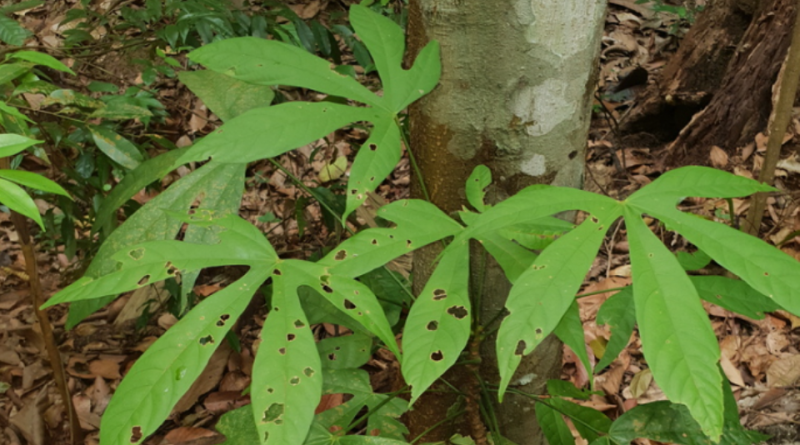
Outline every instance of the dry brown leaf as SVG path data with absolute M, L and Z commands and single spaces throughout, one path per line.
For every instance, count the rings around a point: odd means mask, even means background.
M 800 379 L 800 355 L 793 355 L 791 356 L 779 359 L 771 364 L 766 373 L 767 377 L 767 386 L 771 388 L 782 386 L 791 386 Z
M 713 146 L 710 151 L 709 158 L 712 166 L 716 168 L 723 168 L 727 166 L 729 162 L 729 158 L 727 153 L 724 150 L 717 146 Z
M 741 373 L 734 365 L 729 358 L 723 355 L 720 359 L 720 364 L 726 376 L 732 384 L 742 387 L 746 386 L 745 385 Z
M 89 363 L 89 371 L 94 376 L 99 376 L 111 380 L 121 379 L 120 368 L 120 364 L 126 358 L 123 356 L 109 357 L 94 360 Z
M 652 372 L 648 369 L 644 369 L 634 375 L 630 385 L 631 394 L 634 398 L 638 399 L 643 396 L 649 387 L 653 380 Z
M 220 434 L 204 428 L 182 426 L 175 429 L 166 434 L 164 438 L 164 445 L 201 445 L 217 443 L 216 439 L 220 438 Z

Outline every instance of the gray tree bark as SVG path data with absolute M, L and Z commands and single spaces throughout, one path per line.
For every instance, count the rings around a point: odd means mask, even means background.
M 472 0 L 411 0 L 409 7 L 409 49 L 412 56 L 430 40 L 438 40 L 442 50 L 442 78 L 437 89 L 410 108 L 411 148 L 418 162 L 422 178 L 432 202 L 450 214 L 466 204 L 464 183 L 475 166 L 485 163 L 492 171 L 494 182 L 488 194 L 495 203 L 532 184 L 581 187 L 592 94 L 595 83 L 595 68 L 605 15 L 606 0 L 495 0 L 491 2 Z M 520 445 L 544 443 L 534 413 L 531 399 L 507 394 L 504 403 L 495 406 L 501 434 Z M 541 395 L 547 378 L 558 378 L 561 365 L 561 346 L 551 338 L 523 361 L 519 369 L 516 389 Z M 482 294 L 472 296 L 480 302 L 481 320 L 490 320 L 502 310 L 510 285 L 499 267 L 490 260 L 473 262 L 473 283 L 481 283 Z M 455 399 L 435 393 L 416 403 L 408 421 L 413 438 L 441 419 Z M 421 290 L 431 271 L 431 263 L 439 251 L 433 246 L 416 253 L 414 262 L 415 288 Z M 499 383 L 492 337 L 481 345 L 481 377 L 490 383 Z M 465 434 L 458 424 L 426 436 L 424 440 L 444 440 L 456 431 Z M 412 195 L 424 197 L 415 178 L 412 182 Z M 467 373 L 455 371 L 448 378 L 456 381 Z

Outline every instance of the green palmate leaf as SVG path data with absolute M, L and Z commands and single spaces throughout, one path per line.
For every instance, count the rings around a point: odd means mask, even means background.
M 492 180 L 491 170 L 484 165 L 478 165 L 473 171 L 467 181 L 466 186 L 466 196 L 470 205 L 480 213 L 484 211 L 488 206 L 484 203 L 485 193 L 486 195 L 485 189 L 491 184 Z
M 574 445 L 575 441 L 568 426 L 560 413 L 547 406 L 542 403 L 537 403 L 535 406 L 536 419 L 541 427 L 547 441 L 551 445 Z
M 315 408 L 319 402 L 322 392 L 322 368 L 312 333 L 297 296 L 298 285 L 307 284 L 288 271 L 286 266 L 291 262 L 281 262 L 272 273 L 272 307 L 261 332 L 262 342 L 254 362 L 251 394 L 253 414 L 261 443 L 269 445 L 302 445 L 313 420 Z
M 468 289 L 469 275 L 469 247 L 464 245 L 456 249 L 449 250 L 442 258 L 412 307 L 406 322 L 403 336 L 404 358 L 402 365 L 402 373 L 408 384 L 412 386 L 411 404 L 437 379 L 454 365 L 469 340 L 471 321 L 471 308 Z
M 333 274 L 351 277 L 360 276 L 394 259 L 426 245 L 455 234 L 464 228 L 431 203 L 417 200 L 401 200 L 382 207 L 377 215 L 396 224 L 395 228 L 375 228 L 366 230 L 343 242 L 322 259 L 318 264 L 330 266 Z
M 244 175 L 246 164 L 207 164 L 178 181 L 130 217 L 105 240 L 86 272 L 86 276 L 96 278 L 114 272 L 116 262 L 110 259 L 116 252 L 128 247 L 148 241 L 174 239 L 183 224 L 181 220 L 168 216 L 164 209 L 170 209 L 174 211 L 187 210 L 199 200 L 199 205 L 207 209 L 231 209 L 238 210 L 244 186 Z M 69 330 L 83 319 L 114 299 L 116 294 L 93 300 L 85 300 L 72 304 L 66 326 Z
M 395 326 L 399 321 L 403 307 L 410 306 L 413 296 L 409 288 L 408 280 L 399 273 L 391 271 L 386 267 L 375 269 L 364 275 L 358 277 L 358 280 L 368 286 L 380 301 L 389 322 L 391 326 Z
M 317 348 L 319 353 L 322 366 L 326 369 L 354 369 L 366 364 L 371 356 L 372 340 L 370 337 L 362 334 L 353 334 L 355 335 L 342 336 L 323 339 L 317 343 Z
M 41 143 L 41 141 L 31 139 L 21 135 L 15 134 L 0 134 L 0 157 L 7 157 L 12 156 L 20 152 L 33 145 Z
M 602 358 L 597 364 L 594 370 L 598 371 L 601 370 L 610 364 L 628 344 L 636 321 L 636 316 L 633 295 L 633 286 L 628 286 L 610 297 L 604 302 L 597 314 L 597 325 L 607 325 L 611 331 L 611 335 Z
M 554 334 L 566 345 L 567 345 L 580 360 L 584 367 L 588 375 L 592 375 L 593 372 L 587 351 L 584 336 L 583 326 L 581 320 L 579 307 L 577 301 L 573 301 L 554 330 Z M 591 385 L 593 386 L 593 380 L 590 380 Z
M 355 280 L 339 275 L 332 274 L 331 268 L 315 263 L 287 260 L 281 266 L 281 270 L 288 276 L 287 280 L 298 287 L 302 285 L 311 287 L 341 311 L 380 338 L 384 343 L 399 359 L 400 353 L 390 326 L 380 305 L 371 290 L 363 284 Z
M 87 125 L 98 148 L 112 160 L 118 164 L 130 170 L 134 170 L 144 161 L 144 157 L 135 145 L 129 141 L 108 128 L 94 125 Z
M 224 122 L 228 121 L 241 114 L 252 109 L 270 105 L 275 95 L 274 91 L 268 86 L 251 84 L 211 70 L 205 71 L 184 71 L 179 74 L 179 79 L 185 84 L 202 100 L 204 104 Z
M 376 115 L 371 109 L 353 107 L 332 103 L 320 103 L 290 102 L 270 107 L 253 109 L 233 119 L 198 142 L 181 158 L 177 161 L 176 166 L 193 161 L 203 161 L 211 157 L 215 162 L 236 163 L 243 163 L 276 156 L 314 141 L 341 127 L 357 121 L 376 120 Z
M 347 204 L 344 219 L 366 200 L 369 192 L 373 191 L 394 169 L 401 157 L 400 130 L 392 119 L 386 118 L 375 121 L 375 125 L 368 140 L 362 145 L 352 166 L 348 185 Z
M 502 322 L 497 339 L 498 363 L 501 377 L 500 394 L 504 393 L 523 355 L 531 353 L 540 342 L 553 331 L 571 304 L 592 262 L 609 226 L 617 218 L 616 207 L 603 213 L 591 216 L 574 230 L 560 238 L 542 252 L 531 267 L 519 277 L 511 290 L 506 304 L 509 314 Z M 500 208 L 502 202 L 493 208 Z
M 95 222 L 93 226 L 93 232 L 98 232 L 101 227 L 105 227 L 115 215 L 116 211 L 134 195 L 148 185 L 164 177 L 171 169 L 176 160 L 190 148 L 185 147 L 170 151 L 148 160 L 139 165 L 136 169 L 127 173 L 120 183 L 115 186 L 102 202 L 96 214 Z
M 15 20 L 0 14 L 0 41 L 2 41 L 9 45 L 18 46 L 22 46 L 25 40 L 33 34 L 24 28 Z
M 696 290 L 675 257 L 650 230 L 641 219 L 637 211 L 628 207 L 624 216 L 628 232 L 631 255 L 635 308 L 644 353 L 656 381 L 670 400 L 686 405 L 706 433 L 716 440 L 722 432 L 723 410 L 722 378 L 717 368 L 720 352 L 717 342 Z
M 192 51 L 188 57 L 193 61 L 203 65 L 212 70 L 251 84 L 262 85 L 282 85 L 306 88 L 337 96 L 349 98 L 369 105 L 380 106 L 383 100 L 350 77 L 335 71 L 329 62 L 315 56 L 300 48 L 281 42 L 250 37 L 243 37 L 218 41 Z
M 262 270 L 249 272 L 242 278 L 204 300 L 169 330 L 138 359 L 118 388 L 102 419 L 100 441 L 105 444 L 137 444 L 157 429 L 169 415 L 173 407 L 199 376 L 216 348 L 223 342 L 226 334 L 247 306 L 258 287 L 268 276 L 270 272 Z
M 44 226 L 39 211 L 35 203 L 25 191 L 18 185 L 0 178 L 0 203 L 8 207 L 8 208 L 32 219 L 44 230 Z
M 392 112 L 399 112 L 418 99 L 431 91 L 437 85 L 441 72 L 439 46 L 435 41 L 430 43 L 420 51 L 412 68 L 408 70 L 402 70 L 405 37 L 402 29 L 390 19 L 374 12 L 365 6 L 351 5 L 350 20 L 356 32 L 372 54 L 384 87 L 384 99 Z
M 343 369 L 326 372 L 324 376 L 324 394 L 349 394 L 353 397 L 343 404 L 320 413 L 317 417 L 316 424 L 322 426 L 325 433 L 321 435 L 315 435 L 318 441 L 324 438 L 328 441 L 310 443 L 340 443 L 344 437 L 331 435 L 328 431 L 346 430 L 366 405 L 370 414 L 367 420 L 367 433 L 371 435 L 359 437 L 374 437 L 378 435 L 387 440 L 404 440 L 404 435 L 409 432 L 398 419 L 408 408 L 408 402 L 402 399 L 384 394 L 377 394 L 373 392 L 367 372 L 359 369 Z
M 25 171 L 15 170 L 0 170 L 0 177 L 15 182 L 24 186 L 64 196 L 70 198 L 69 194 L 58 184 L 38 174 Z
M 754 319 L 764 319 L 764 312 L 773 312 L 781 307 L 772 300 L 755 290 L 745 282 L 721 276 L 689 276 L 698 292 L 700 298 L 731 311 L 741 314 Z
M 181 271 L 193 271 L 208 267 L 231 265 L 249 265 L 275 262 L 277 256 L 271 246 L 254 226 L 239 217 L 231 215 L 216 219 L 211 212 L 199 212 L 191 217 L 192 224 L 218 226 L 223 229 L 217 233 L 219 241 L 215 244 L 207 245 L 176 241 L 154 241 L 142 243 L 119 251 L 112 255 L 110 259 L 119 263 L 112 266 L 116 270 L 96 278 L 85 276 L 53 296 L 43 307 L 48 307 L 60 303 L 99 298 L 103 296 L 125 292 L 175 276 Z
M 33 51 L 17 51 L 9 56 L 9 59 L 14 59 L 32 62 L 37 65 L 45 66 L 55 70 L 65 72 L 74 75 L 76 74 L 68 67 L 53 57 L 47 54 Z

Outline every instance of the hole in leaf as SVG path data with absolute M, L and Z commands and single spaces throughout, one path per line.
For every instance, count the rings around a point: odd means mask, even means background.
M 434 295 L 433 300 L 435 301 L 439 301 L 447 297 L 446 291 L 442 289 L 435 289 L 433 293 Z
M 291 333 L 290 333 L 288 334 L 287 335 L 287 341 L 293 341 L 296 337 L 296 335 Z
M 143 249 L 145 248 L 140 248 L 129 251 L 129 255 L 132 259 L 136 260 L 140 260 L 144 255 L 145 250 Z
M 523 355 L 526 348 L 526 344 L 524 340 L 520 340 L 517 345 L 517 346 L 515 350 L 515 355 L 521 356 Z
M 323 291 L 329 294 L 333 293 L 333 289 L 329 286 L 328 285 L 323 283 L 324 284 L 321 284 Z
M 269 432 L 265 432 L 264 435 L 263 442 L 266 443 L 268 442 L 269 438 Z
M 544 331 L 540 328 L 536 328 L 535 330 L 535 334 L 539 339 L 542 336 L 543 332 Z
M 578 152 L 576 151 L 571 151 L 573 152 L 569 153 L 568 158 L 571 160 L 575 158 L 577 156 Z
M 167 262 L 165 265 L 165 269 L 166 269 L 168 274 L 171 275 L 175 275 L 178 271 L 178 270 L 171 262 Z
M 270 387 L 267 388 L 267 393 L 271 394 L 274 393 L 274 388 Z
M 351 192 L 352 195 L 354 195 L 359 191 L 356 189 L 352 189 Z
M 369 143 L 369 148 L 371 151 L 375 151 L 377 149 L 377 145 L 375 143 L 371 143 L 370 145 Z
M 303 371 L 304 375 L 307 377 L 312 378 L 315 373 L 315 372 L 312 368 L 308 367 L 306 367 Z
M 135 443 L 141 440 L 142 436 L 141 427 L 139 426 L 135 426 L 132 428 L 130 442 Z
M 305 323 L 302 321 L 298 319 L 294 321 L 294 326 L 299 329 L 305 327 Z
M 203 346 L 204 346 L 207 344 L 213 344 L 214 342 L 213 336 L 209 335 L 202 337 L 199 340 L 199 344 Z
M 280 347 L 278 351 L 280 355 L 285 355 L 286 353 L 286 348 L 284 347 Z
M 150 276 L 149 274 L 144 276 L 138 281 L 138 285 L 142 286 L 147 284 L 149 282 Z
M 274 275 L 278 276 L 282 275 L 282 273 L 279 269 L 275 269 L 273 272 Z
M 447 313 L 455 317 L 455 318 L 460 320 L 464 318 L 468 315 L 468 311 L 466 310 L 464 306 L 453 306 L 449 308 L 448 307 Z
M 347 255 L 346 251 L 345 250 L 341 250 L 337 252 L 334 258 L 335 260 L 340 261 L 345 259 Z
M 411 248 L 412 244 L 412 241 L 410 240 L 406 240 L 406 244 L 407 248 Z
M 300 382 L 300 378 L 297 376 L 293 376 L 289 381 L 289 383 L 293 386 L 297 386 Z
M 351 310 L 356 308 L 357 306 L 348 299 L 345 299 L 344 301 L 344 305 L 346 309 Z
M 334 361 L 337 360 L 336 354 L 335 353 L 331 353 L 327 356 L 330 361 Z
M 441 350 L 437 350 L 439 351 L 432 352 L 430 356 L 433 361 L 440 361 L 444 358 L 443 354 Z
M 372 245 L 377 245 L 378 243 L 377 239 L 372 239 L 371 242 Z
M 769 273 L 768 272 L 764 272 L 764 276 L 769 276 Z
M 222 314 L 216 324 L 219 327 L 221 327 L 225 325 L 225 322 L 231 317 L 227 314 Z
M 267 422 L 265 423 L 273 422 L 281 418 L 284 413 L 284 404 L 272 403 L 263 413 L 262 422 Z
M 599 219 L 593 216 L 591 218 L 592 223 L 593 223 L 597 224 L 599 221 Z
M 429 322 L 426 327 L 428 331 L 436 331 L 438 328 L 438 322 L 434 320 Z

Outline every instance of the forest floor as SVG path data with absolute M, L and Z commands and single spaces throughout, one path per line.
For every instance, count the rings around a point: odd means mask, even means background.
M 586 160 L 586 189 L 622 199 L 659 175 L 659 146 L 619 146 L 614 132 L 648 79 L 652 80 L 676 48 L 686 25 L 677 15 L 659 12 L 632 0 L 611 0 L 607 17 L 595 105 Z M 11 445 L 41 445 L 63 443 L 65 407 L 60 403 L 30 298 L 28 277 L 15 230 L 6 213 L 0 213 L 0 443 Z M 800 329 L 800 318 L 779 310 L 754 320 L 707 303 L 706 307 L 722 351 L 721 367 L 734 388 L 744 426 L 775 435 L 772 444 L 800 440 Z M 69 388 L 88 444 L 96 444 L 101 416 L 119 382 L 142 352 L 178 320 L 167 309 L 169 294 L 162 286 L 149 286 L 122 296 L 69 331 L 65 331 L 66 307 L 49 309 L 69 377 Z M 277 159 L 283 171 L 268 161 L 251 165 L 240 213 L 264 231 L 280 255 L 305 259 L 324 251 L 338 235 L 325 226 L 319 204 L 309 199 L 288 173 L 308 187 L 320 186 L 322 176 L 335 176 L 326 186 L 341 186 L 345 182 L 331 168 L 337 158 L 346 157 L 366 139 L 367 132 L 356 128 L 340 132 Z M 241 348 L 236 351 L 224 344 L 157 434 L 144 441 L 148 444 L 210 445 L 225 441 L 213 428 L 221 414 L 250 402 L 242 392 L 249 384 L 258 333 L 267 313 L 257 304 L 237 324 Z M 584 403 L 614 418 L 640 403 L 666 399 L 645 364 L 636 333 L 619 358 L 594 377 L 595 388 L 603 393 Z M 156 91 L 170 117 L 149 129 L 182 147 L 213 130 L 221 122 L 177 80 L 161 76 L 149 89 Z M 79 73 L 68 87 L 82 89 L 91 81 L 101 81 L 124 87 L 142 83 L 142 66 L 129 61 L 150 55 L 109 51 L 90 60 L 62 59 Z M 610 234 L 586 279 L 583 293 L 619 288 L 631 283 L 628 249 L 623 227 Z M 63 20 L 77 2 L 66 0 L 16 13 L 17 20 L 33 33 L 27 44 L 47 50 L 61 46 L 64 37 Z M 800 260 L 800 223 L 798 201 L 778 196 L 769 202 L 763 239 Z M 46 296 L 52 295 L 75 279 L 82 264 L 79 256 L 71 259 L 59 248 L 41 248 L 36 255 Z M 732 157 L 715 150 L 706 164 L 749 177 L 760 165 L 767 138 L 762 134 Z M 367 226 L 376 206 L 409 196 L 410 168 L 406 157 L 358 215 Z M 587 350 L 594 363 L 610 333 L 596 322 L 597 309 L 611 292 L 580 299 Z M 748 209 L 748 199 L 732 200 L 733 216 L 727 201 L 696 199 L 692 211 L 719 221 L 737 221 Z M 376 354 L 367 365 L 375 391 L 388 391 L 399 368 L 391 356 Z M 301 18 L 325 22 L 342 11 L 344 2 L 317 0 L 291 5 Z M 217 269 L 204 273 L 193 291 L 202 298 L 229 284 L 236 271 Z M 587 388 L 591 375 L 565 346 L 562 378 Z M 777 180 L 794 183 L 800 170 L 793 156 L 785 156 Z M 785 154 L 797 152 L 800 145 L 800 120 L 794 118 L 785 139 Z M 690 249 L 685 240 L 666 231 L 661 236 L 674 251 Z M 26 166 L 60 180 L 57 173 L 39 160 L 26 160 Z M 314 332 L 321 338 L 337 334 L 337 326 L 321 325 Z M 142 191 L 133 198 L 142 205 L 158 193 Z M 309 92 L 287 89 L 280 92 L 293 100 Z M 393 266 L 407 277 L 410 273 L 410 260 Z M 180 171 L 165 179 L 166 184 L 185 173 Z M 336 399 L 323 400 L 327 408 L 338 404 Z M 710 267 L 699 273 L 720 273 Z M 43 210 L 53 205 L 39 200 Z

